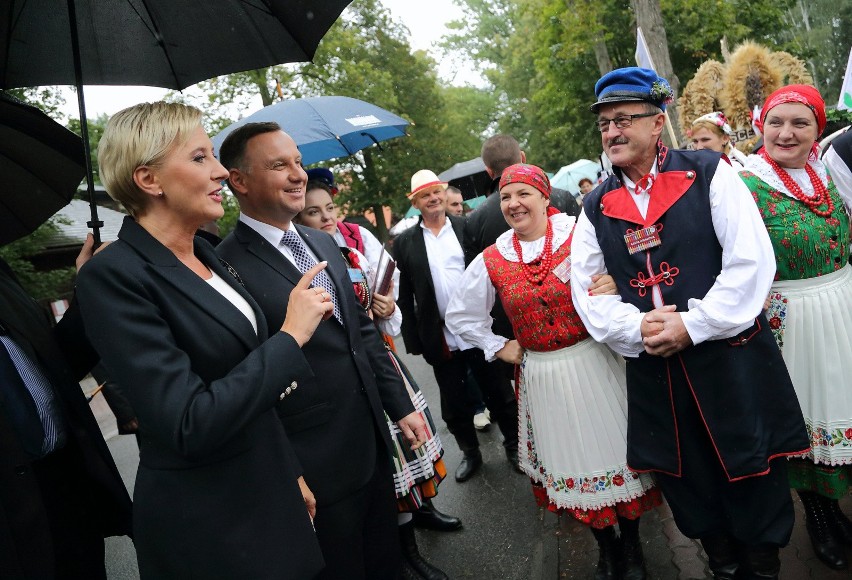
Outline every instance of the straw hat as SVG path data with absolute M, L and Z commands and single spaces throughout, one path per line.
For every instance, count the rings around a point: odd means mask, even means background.
M 411 179 L 411 192 L 406 196 L 410 201 L 421 191 L 438 186 L 445 190 L 449 183 L 441 181 L 433 171 L 424 169 L 416 172 Z

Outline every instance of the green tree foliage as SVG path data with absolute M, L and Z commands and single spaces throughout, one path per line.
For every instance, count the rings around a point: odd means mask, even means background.
M 89 138 L 93 172 L 93 179 L 95 184 L 101 184 L 98 165 L 97 154 L 98 146 L 109 119 L 109 115 L 103 114 L 93 119 L 88 119 L 88 134 Z M 77 135 L 81 135 L 81 128 L 79 118 L 73 118 L 69 120 L 67 127 Z
M 427 168 L 439 172 L 458 162 L 478 156 L 483 134 L 495 121 L 496 100 L 491 92 L 468 87 L 445 87 L 438 81 L 433 60 L 425 53 L 412 50 L 407 39 L 408 33 L 377 0 L 356 0 L 331 29 L 319 46 L 312 63 L 281 66 L 219 78 L 199 85 L 207 95 L 201 99 L 177 95 L 170 97 L 190 101 L 204 111 L 208 130 L 214 133 L 239 117 L 243 112 L 257 107 L 257 96 L 261 94 L 264 104 L 278 98 L 275 81 L 281 81 L 281 96 L 288 98 L 323 95 L 349 96 L 375 104 L 411 121 L 407 137 L 384 142 L 353 156 L 322 164 L 331 167 L 343 188 L 336 202 L 352 214 L 370 210 L 382 215 L 382 206 L 390 206 L 395 213 L 403 213 L 409 204 L 405 194 L 410 189 L 410 176 L 419 169 Z M 236 212 L 229 204 L 220 227 L 226 233 Z M 383 238 L 388 234 L 380 220 L 377 234 Z
M 75 268 L 64 268 L 48 271 L 36 271 L 28 258 L 44 249 L 47 239 L 57 231 L 56 223 L 52 218 L 31 234 L 7 245 L 0 247 L 0 258 L 7 262 L 15 273 L 25 290 L 37 301 L 42 301 L 59 298 L 70 295 L 73 288 Z

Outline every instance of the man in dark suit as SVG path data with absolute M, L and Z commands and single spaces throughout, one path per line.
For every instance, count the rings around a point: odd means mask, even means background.
M 399 305 L 403 314 L 402 333 L 407 351 L 412 354 L 421 354 L 432 367 L 440 390 L 442 416 L 464 455 L 455 475 L 456 481 L 467 481 L 482 465 L 482 456 L 473 422 L 474 410 L 468 399 L 464 381 L 470 367 L 484 395 L 486 404 L 504 436 L 504 446 L 508 460 L 517 468 L 518 420 L 517 403 L 509 380 L 493 365 L 486 363 L 483 352 L 468 345 L 448 331 L 443 320 L 451 294 L 456 288 L 464 270 L 464 258 L 461 244 L 465 220 L 445 214 L 447 184 L 442 182 L 430 170 L 421 170 L 412 177 L 412 191 L 409 198 L 422 217 L 418 224 L 402 233 L 395 242 L 395 255 L 400 272 Z
M 305 262 L 328 261 L 327 269 L 315 278 L 316 291 L 327 293 L 335 305 L 334 315 L 320 325 L 302 350 L 317 378 L 313 383 L 294 392 L 280 404 L 278 411 L 318 506 L 315 525 L 327 567 L 321 578 L 392 579 L 399 573 L 400 559 L 390 456 L 391 442 L 384 411 L 415 446 L 425 440 L 425 428 L 387 354 L 381 338 L 366 312 L 357 303 L 345 263 L 333 238 L 324 232 L 292 224 L 291 219 L 303 209 L 307 176 L 301 165 L 301 156 L 293 140 L 274 123 L 252 123 L 233 131 L 221 146 L 220 160 L 230 172 L 229 183 L 241 206 L 241 217 L 234 231 L 217 248 L 218 253 L 237 270 L 245 286 L 260 305 L 271 329 L 280 327 L 286 313 L 281 307 L 302 275 Z
M 0 261 L 0 428 L 0 578 L 105 578 L 103 537 L 131 534 L 131 501 L 78 382 L 98 359 L 85 338 L 78 309 L 72 305 L 58 325 L 52 329 L 47 313 L 27 295 L 6 263 Z M 92 244 L 90 239 L 78 259 L 78 266 L 91 255 Z

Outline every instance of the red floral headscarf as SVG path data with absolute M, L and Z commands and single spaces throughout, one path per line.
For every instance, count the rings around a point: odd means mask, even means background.
M 767 98 L 760 113 L 759 121 L 756 124 L 761 132 L 768 113 L 771 109 L 781 104 L 793 102 L 802 104 L 811 109 L 815 116 L 818 126 L 818 136 L 821 135 L 826 125 L 826 120 L 825 103 L 818 90 L 812 86 L 799 84 L 783 86 L 771 94 Z
M 511 183 L 524 183 L 533 187 L 540 191 L 547 200 L 551 195 L 551 185 L 549 179 L 544 171 L 539 167 L 532 165 L 520 163 L 512 165 L 504 170 L 501 176 L 499 184 L 500 189 Z

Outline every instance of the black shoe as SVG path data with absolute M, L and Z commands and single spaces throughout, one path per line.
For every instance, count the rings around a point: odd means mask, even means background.
M 465 452 L 463 458 L 455 472 L 455 479 L 459 482 L 464 482 L 470 479 L 483 464 L 482 456 L 479 449 L 475 449 L 471 451 Z
M 840 508 L 838 500 L 832 499 L 827 499 L 828 513 L 828 520 L 835 537 L 843 544 L 847 546 L 852 545 L 852 523 L 842 511 Z
M 621 544 L 621 576 L 622 580 L 646 580 L 647 576 L 644 563 L 644 558 L 641 543 L 639 536 L 639 518 L 632 520 L 620 517 L 618 519 L 621 532 L 620 542 Z
M 745 551 L 738 579 L 747 580 L 776 580 L 779 578 L 781 565 L 779 555 L 779 549 L 778 545 L 764 544 L 753 546 L 749 546 Z
M 617 556 L 619 549 L 619 542 L 615 535 L 613 527 L 612 526 L 602 529 L 590 528 L 597 541 L 599 549 L 599 559 L 594 576 L 594 580 L 616 580 L 619 578 L 617 566 Z
M 708 557 L 709 567 L 715 579 L 720 580 L 733 580 L 737 578 L 737 574 L 739 567 L 739 545 L 734 538 L 726 534 L 719 534 L 701 538 L 701 543 Z
M 429 580 L 449 580 L 448 576 L 442 571 L 425 560 L 419 552 L 416 541 L 413 524 L 410 522 L 406 524 L 398 526 L 403 555 L 403 578 L 415 578 Z
M 509 462 L 512 466 L 515 471 L 520 474 L 526 474 L 520 466 L 519 462 L 518 447 L 512 448 L 505 448 L 506 455 Z
M 416 527 L 440 531 L 453 531 L 462 528 L 462 521 L 458 518 L 443 513 L 435 508 L 430 499 L 426 499 L 420 509 L 412 513 L 413 517 L 413 522 Z
M 806 515 L 806 526 L 815 554 L 828 567 L 837 570 L 848 569 L 848 563 L 844 550 L 835 537 L 830 526 L 828 513 L 830 500 L 814 492 L 798 491 L 799 495 L 802 501 Z

